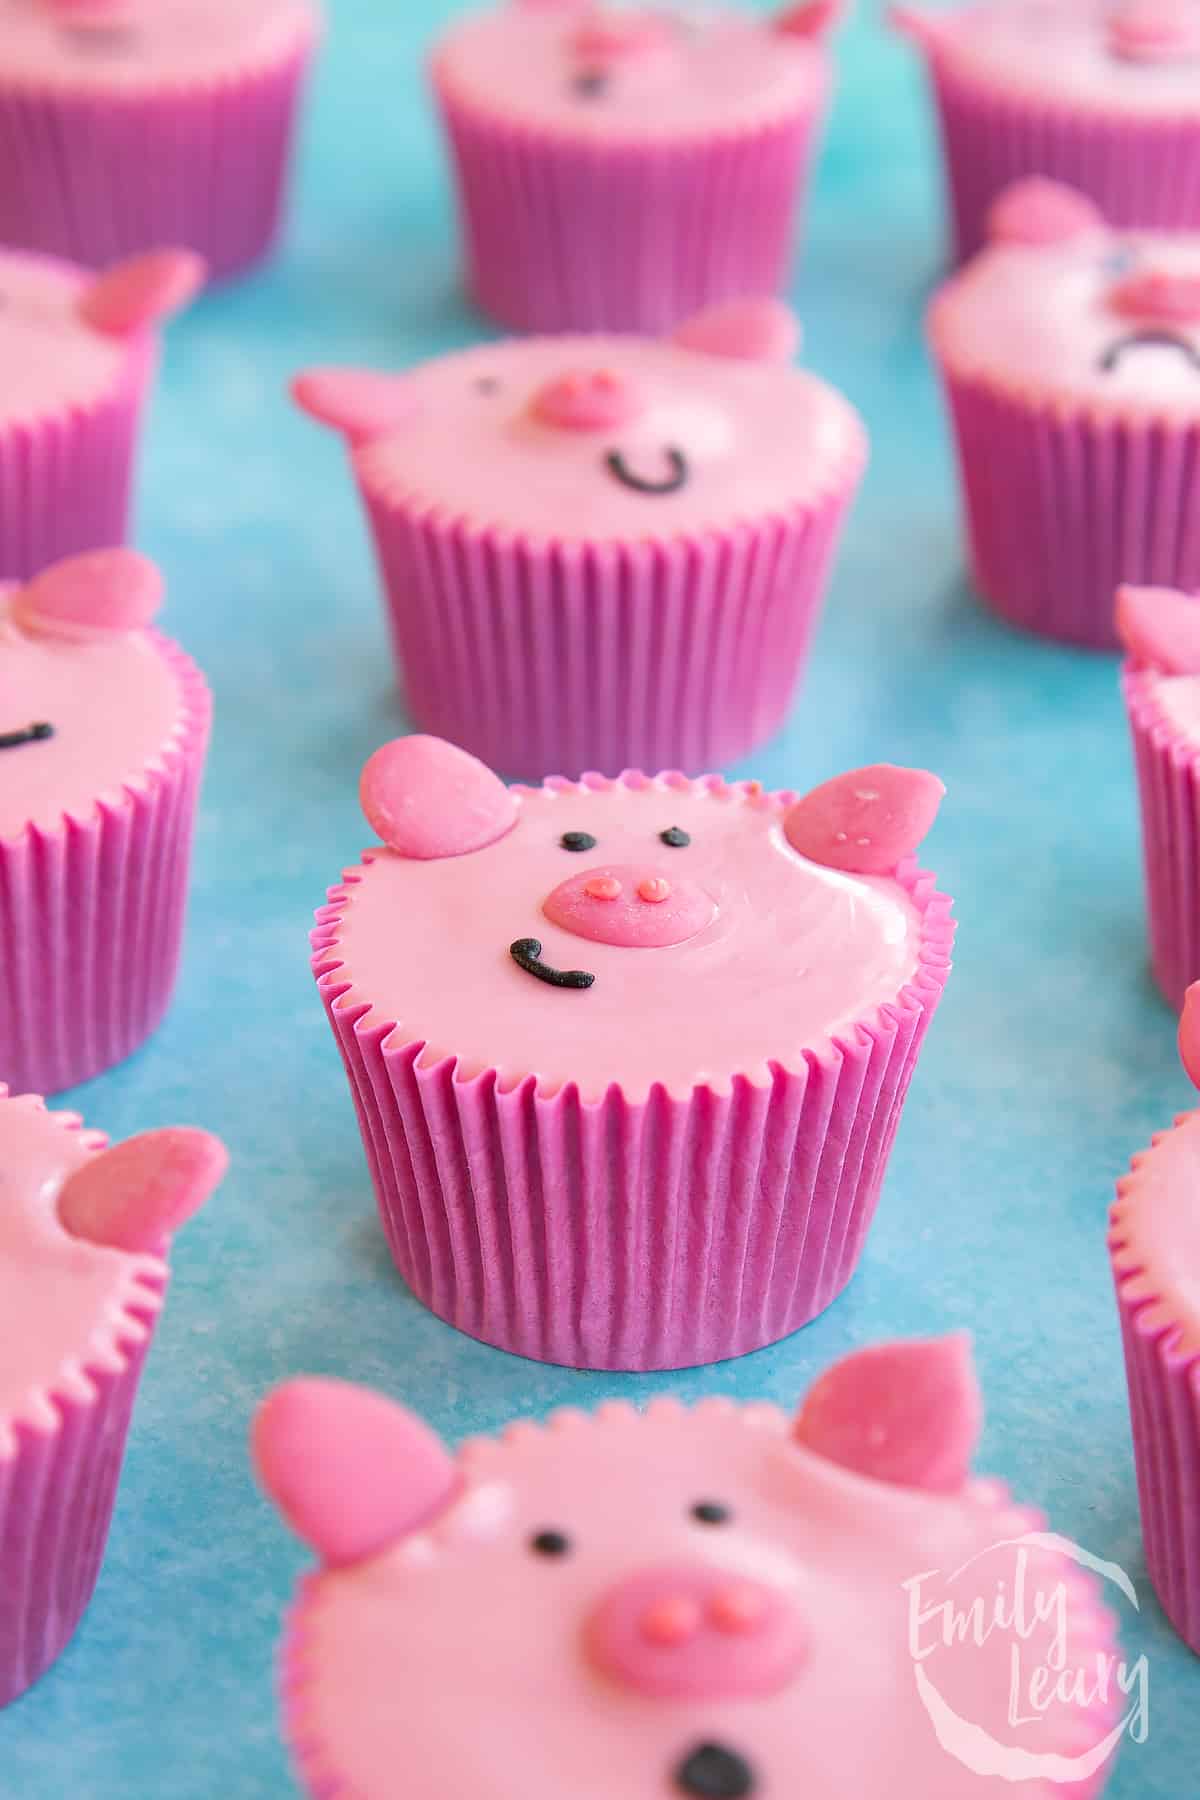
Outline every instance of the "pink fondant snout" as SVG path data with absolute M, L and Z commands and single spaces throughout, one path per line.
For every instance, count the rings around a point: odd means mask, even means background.
M 614 369 L 579 369 L 564 372 L 541 387 L 532 401 L 532 412 L 539 423 L 558 429 L 574 431 L 610 430 L 629 424 L 644 412 L 645 402 L 635 383 L 627 376 Z
M 629 865 L 607 865 L 603 868 L 586 870 L 560 883 L 547 898 L 542 909 L 551 923 L 590 941 L 625 947 L 660 948 L 681 944 L 698 935 L 717 915 L 716 903 L 696 882 L 652 868 Z
M 1185 274 L 1152 268 L 1137 271 L 1115 284 L 1109 293 L 1109 305 L 1125 317 L 1149 324 L 1194 324 L 1200 322 L 1200 273 Z
M 1109 14 L 1108 25 L 1109 48 L 1113 54 L 1128 61 L 1143 62 L 1167 62 L 1197 55 L 1200 51 L 1200 27 L 1187 0 L 1126 0 Z
M 764 1697 L 779 1692 L 795 1678 L 805 1659 L 808 1637 L 798 1610 L 781 1592 L 757 1581 L 703 1565 L 667 1565 L 635 1572 L 607 1593 L 587 1625 L 589 1656 L 605 1675 L 642 1696 L 659 1699 L 709 1700 Z

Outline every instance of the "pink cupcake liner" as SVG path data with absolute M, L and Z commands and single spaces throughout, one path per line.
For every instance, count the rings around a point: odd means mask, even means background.
M 1140 1511 L 1148 1574 L 1171 1624 L 1192 1650 L 1200 1654 L 1200 1355 L 1180 1348 L 1181 1324 L 1167 1316 L 1162 1297 L 1148 1296 L 1139 1261 L 1128 1240 L 1123 1181 L 1112 1214 L 1108 1243 L 1113 1270 L 1125 1358 Z
M 1127 662 L 1122 673 L 1122 690 L 1132 735 L 1140 802 L 1148 929 L 1152 966 L 1156 982 L 1175 1011 L 1181 1011 L 1187 987 L 1200 976 L 1200 789 L 1197 782 L 1197 753 L 1163 714 L 1154 697 L 1154 675 Z
M 735 298 L 777 293 L 787 282 L 798 213 L 821 125 L 824 105 L 749 130 L 681 143 L 608 144 L 544 132 L 477 112 L 449 96 L 435 69 L 434 80 L 455 165 L 469 290 L 479 307 L 511 330 L 553 333 L 574 330 L 634 331 L 659 335 L 705 307 Z
M 589 768 L 613 774 L 628 766 L 700 769 L 734 761 L 776 731 L 791 705 L 820 611 L 842 523 L 858 483 L 858 459 L 806 509 L 690 539 L 584 545 L 525 540 L 438 510 L 407 505 L 358 474 L 385 584 L 394 650 L 411 717 L 418 728 L 458 743 L 498 770 L 532 777 L 551 767 L 576 775 Z
M 978 83 L 955 74 L 935 53 L 930 62 L 930 76 L 940 119 L 957 260 L 966 260 L 985 245 L 987 212 L 1002 189 L 1016 180 L 1036 175 L 1057 179 L 1092 197 L 1111 226 L 1200 230 L 1200 108 L 1187 117 L 1134 120 L 1129 115 L 1034 104 L 1026 97 L 999 96 Z
M 101 800 L 87 818 L 66 817 L 52 832 L 29 826 L 19 837 L 0 841 L 0 941 L 4 946 L 4 981 L 0 996 L 0 1075 L 15 1092 L 54 1093 L 80 1082 L 130 1055 L 152 1032 L 166 1012 L 176 976 L 186 906 L 194 821 L 211 720 L 211 698 L 200 672 L 176 646 L 161 638 L 159 644 L 183 686 L 183 720 L 175 741 L 137 783 L 127 783 L 119 800 Z
M 788 1335 L 826 1308 L 850 1279 L 861 1253 L 922 1041 L 947 979 L 953 932 L 949 901 L 911 858 L 896 872 L 923 916 L 917 972 L 897 997 L 808 1052 L 794 1071 L 774 1064 L 769 1087 L 737 1076 L 725 1090 L 703 1085 L 682 1098 L 656 1086 L 644 1100 L 630 1100 L 615 1083 L 599 1101 L 584 1101 L 574 1084 L 545 1095 L 532 1076 L 505 1090 L 493 1068 L 463 1080 L 452 1056 L 422 1068 L 423 1041 L 388 1042 L 396 1027 L 385 1022 L 358 1029 L 370 1006 L 338 1004 L 350 987 L 336 950 L 346 888 L 333 888 L 312 935 L 314 974 L 348 1073 L 387 1239 L 398 1268 L 415 1295 L 439 1317 L 486 1343 L 543 1361 L 597 1369 L 651 1370 L 689 1366 L 739 1355 Z
M 213 278 L 229 277 L 262 259 L 273 246 L 279 231 L 295 120 L 312 44 L 290 52 L 283 61 L 207 84 L 171 85 L 146 93 L 0 83 L 0 242 L 54 254 L 96 268 L 163 244 L 195 250 L 205 258 Z
M 1118 648 L 1113 605 L 1117 587 L 1125 582 L 1188 589 L 1200 586 L 1200 431 L 1146 418 L 1108 419 L 1062 405 L 1043 404 L 943 370 L 955 432 L 975 584 L 992 608 L 1012 623 L 1038 634 L 1098 649 Z

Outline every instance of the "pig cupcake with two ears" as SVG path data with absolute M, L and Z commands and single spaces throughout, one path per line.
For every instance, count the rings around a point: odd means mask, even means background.
M 457 173 L 469 291 L 480 306 L 509 329 L 548 332 L 576 330 L 665 332 L 701 308 L 751 294 L 776 292 L 786 285 L 795 223 L 831 85 L 826 42 L 841 0 L 808 0 L 761 16 L 726 4 L 618 5 L 606 0 L 502 0 L 454 25 L 434 51 L 431 74 Z
M 177 646 L 150 628 L 163 596 L 159 571 L 136 551 L 110 550 L 69 559 L 24 586 L 0 587 L 0 935 L 4 971 L 0 989 L 0 1075 L 16 1091 L 54 1092 L 77 1083 L 130 1054 L 160 1022 L 173 988 L 185 912 L 194 819 L 209 732 L 211 699 L 201 674 Z
M 10 1096 L 0 1084 L 0 1495 L 0 1708 L 15 1699 L 48 1668 L 72 1637 L 95 1586 L 108 1532 L 132 1407 L 167 1285 L 169 1236 L 202 1205 L 225 1171 L 225 1151 L 208 1133 L 180 1128 L 152 1131 L 111 1148 L 73 1114 L 48 1112 L 39 1098 Z
M 324 1800 L 498 1800 L 518 1793 L 533 1800 L 933 1800 L 1043 1800 L 1100 1793 L 1122 1726 L 1114 1629 L 1094 1583 L 1063 1556 L 1035 1513 L 1010 1501 L 1002 1485 L 969 1474 L 982 1409 L 964 1339 L 878 1345 L 829 1368 L 792 1419 L 770 1404 L 654 1399 L 643 1413 L 621 1403 L 512 1424 L 499 1439 L 472 1439 L 453 1455 L 424 1423 L 383 1396 L 337 1382 L 299 1378 L 272 1393 L 254 1423 L 259 1477 L 285 1517 L 321 1559 L 296 1596 L 281 1657 L 285 1728 L 305 1791 Z M 1030 1619 L 1021 1655 L 1060 1674 L 1053 1691 L 1010 1723 L 1012 1634 L 995 1629 L 976 1642 L 912 1642 L 913 1583 L 918 1605 L 991 1606 L 1010 1585 L 1020 1544 L 1027 1591 L 1058 1595 L 1059 1613 Z
M 203 277 L 203 264 L 188 251 L 163 250 L 118 265 L 97 278 L 59 261 L 0 250 L 0 581 L 26 578 L 70 553 L 122 543 L 126 535 L 134 460 L 142 415 L 158 362 L 157 326 L 191 298 Z
M 1066 183 L 1087 194 L 1115 226 L 1200 230 L 1200 15 L 1193 0 L 978 0 L 948 11 L 895 7 L 892 19 L 926 56 L 941 124 L 958 259 L 975 254 L 987 239 L 987 213 L 1000 192 L 1015 180 L 1040 175 Z
M 1181 588 L 1200 587 L 1200 234 L 1130 233 L 1109 228 L 1089 200 L 1070 190 L 1036 178 L 1004 193 L 990 216 L 991 245 L 943 288 L 931 308 L 928 336 L 944 382 L 957 441 L 973 572 L 982 596 L 1009 621 L 1040 634 L 1098 648 L 1114 648 L 1113 599 L 1121 583 Z
M 486 1342 L 533 1357 L 576 1366 L 638 1370 L 703 1363 L 753 1350 L 800 1327 L 835 1299 L 857 1266 L 922 1040 L 949 973 L 950 905 L 911 855 L 933 822 L 943 790 L 932 774 L 877 764 L 796 798 L 743 782 L 632 773 L 509 790 L 482 764 L 446 742 L 415 735 L 384 746 L 367 764 L 360 789 L 367 819 L 382 841 L 332 891 L 313 935 L 313 970 L 351 1082 L 385 1230 L 397 1265 L 413 1292 L 442 1318 Z
M 293 386 L 299 405 L 346 436 L 378 552 L 409 713 L 416 726 L 461 744 L 508 775 L 667 766 L 699 770 L 736 759 L 780 726 L 803 669 L 841 525 L 864 466 L 865 432 L 855 412 L 835 390 L 790 364 L 798 339 L 798 322 L 780 302 L 759 301 L 716 310 L 692 321 L 668 340 L 615 337 L 551 338 L 480 346 L 395 375 L 352 370 L 311 370 Z

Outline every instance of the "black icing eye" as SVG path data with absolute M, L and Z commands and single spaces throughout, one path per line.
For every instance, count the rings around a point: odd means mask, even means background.
M 571 83 L 573 92 L 581 99 L 594 100 L 601 98 L 606 94 L 611 84 L 611 76 L 606 70 L 596 68 L 582 70 L 574 76 Z
M 691 1506 L 691 1517 L 697 1522 L 711 1527 L 728 1523 L 732 1515 L 730 1509 L 722 1503 L 714 1501 L 703 1501 Z
M 539 1556 L 551 1559 L 561 1558 L 569 1554 L 571 1547 L 570 1539 L 561 1531 L 550 1529 L 538 1532 L 530 1540 L 529 1548 Z
M 475 378 L 474 383 L 475 390 L 481 394 L 488 395 L 496 393 L 500 387 L 500 380 L 494 376 L 484 375 Z
M 561 836 L 560 843 L 562 848 L 570 852 L 579 853 L 590 851 L 596 848 L 597 840 L 590 833 L 579 831 L 568 831 Z
M 17 748 L 25 744 L 44 741 L 54 736 L 54 728 L 49 722 L 36 722 L 30 725 L 0 733 L 0 750 Z
M 691 842 L 690 834 L 676 826 L 672 826 L 659 833 L 660 840 L 665 846 L 673 848 L 681 848 L 688 847 Z
M 1120 244 L 1111 249 L 1104 257 L 1101 263 L 1102 273 L 1111 278 L 1119 278 L 1129 273 L 1138 263 L 1138 253 L 1135 247 L 1129 244 Z

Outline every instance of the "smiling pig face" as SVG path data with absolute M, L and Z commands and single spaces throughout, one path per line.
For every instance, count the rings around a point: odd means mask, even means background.
M 981 1408 L 964 1339 L 879 1346 L 837 1364 L 816 1384 L 795 1421 L 767 1405 L 655 1400 L 643 1415 L 620 1403 L 511 1426 L 498 1441 L 472 1440 L 454 1458 L 421 1422 L 380 1396 L 332 1382 L 295 1381 L 274 1393 L 254 1429 L 259 1474 L 285 1516 L 320 1555 L 323 1568 L 303 1585 L 283 1653 L 288 1732 L 310 1791 L 377 1800 L 511 1800 L 893 1800 L 899 1790 L 929 1800 L 967 1800 L 995 1789 L 941 1744 L 921 1698 L 909 1637 L 909 1582 L 967 1566 L 986 1582 L 1013 1563 L 993 1547 L 1039 1523 L 967 1473 Z M 919 1672 L 982 1744 L 1008 1748 L 1023 1732 L 1008 1725 L 1009 1641 L 998 1631 L 982 1646 L 960 1643 L 927 1656 Z M 1103 1743 L 1106 1712 L 1054 1699 L 1022 1745 L 1051 1758 Z M 1112 1641 L 1094 1592 L 1076 1579 L 1066 1608 L 1062 1654 L 1072 1671 Z M 1014 1800 L 1049 1800 L 1058 1788 L 1033 1776 L 1005 1787 Z M 1031 1548 L 1028 1580 L 1061 1579 L 1062 1560 Z M 1039 1619 L 1023 1648 L 1032 1658 L 1049 1654 L 1052 1625 Z M 1095 1793 L 1095 1775 L 1073 1791 Z

